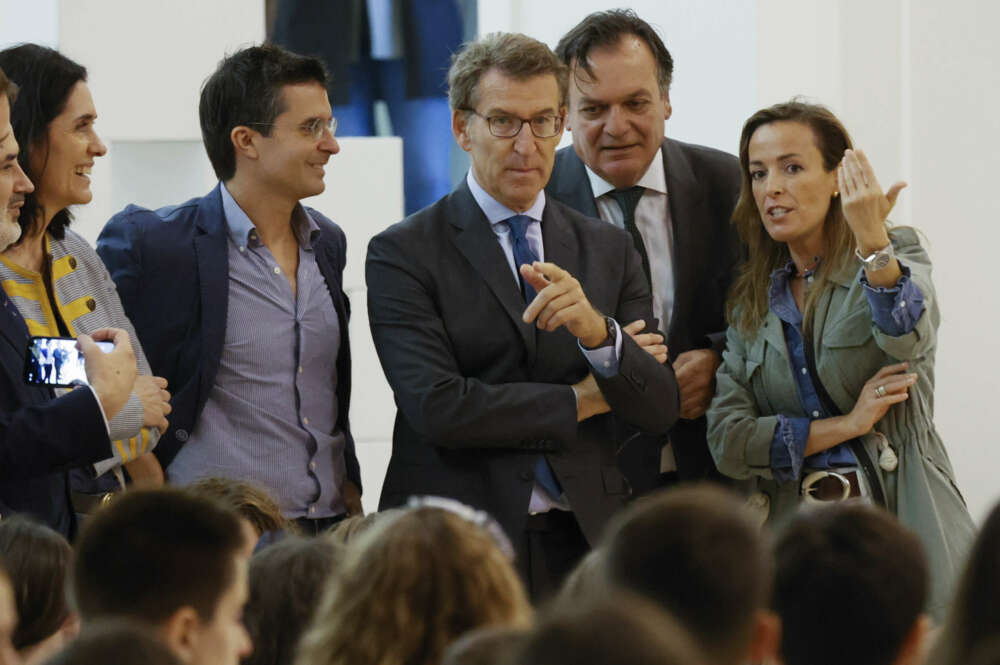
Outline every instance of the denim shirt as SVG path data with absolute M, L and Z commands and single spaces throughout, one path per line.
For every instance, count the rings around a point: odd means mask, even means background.
M 857 460 L 850 448 L 845 442 L 805 458 L 805 450 L 812 420 L 833 417 L 824 407 L 812 382 L 807 366 L 802 328 L 802 315 L 795 303 L 789 283 L 796 270 L 791 259 L 786 265 L 771 274 L 769 292 L 769 306 L 781 321 L 791 366 L 800 402 L 809 417 L 792 417 L 778 414 L 778 422 L 771 445 L 771 468 L 777 482 L 797 481 L 801 477 L 803 466 L 816 469 L 857 465 Z M 885 333 L 896 337 L 907 334 L 913 330 L 924 309 L 924 298 L 919 288 L 910 278 L 910 270 L 900 263 L 902 274 L 893 287 L 873 287 L 868 282 L 864 272 L 860 270 L 860 280 L 869 304 L 874 324 Z M 815 268 L 805 274 L 807 286 L 813 282 Z

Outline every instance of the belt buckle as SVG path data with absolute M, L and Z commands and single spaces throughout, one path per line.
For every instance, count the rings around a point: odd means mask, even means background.
M 832 471 L 824 470 L 818 470 L 807 475 L 801 482 L 801 491 L 804 502 L 818 504 L 844 501 L 851 497 L 851 487 L 849 479 L 841 474 Z M 823 479 L 829 477 L 833 477 L 840 481 L 842 488 L 842 497 L 833 501 L 826 501 L 812 496 L 815 490 L 814 485 Z

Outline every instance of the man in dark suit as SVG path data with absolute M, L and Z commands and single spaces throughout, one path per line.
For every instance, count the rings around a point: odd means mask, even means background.
M 183 484 L 211 474 L 253 480 L 273 494 L 283 512 L 308 532 L 322 531 L 347 514 L 360 512 L 360 473 L 348 420 L 350 388 L 349 307 L 341 282 L 345 261 L 345 236 L 337 225 L 298 201 L 324 191 L 324 164 L 339 150 L 326 89 L 326 73 L 322 62 L 269 45 L 244 49 L 224 59 L 202 90 L 199 109 L 204 143 L 220 183 L 208 196 L 154 211 L 131 205 L 111 219 L 98 240 L 98 252 L 109 270 L 152 367 L 175 387 L 171 425 L 155 451 L 172 482 Z
M 75 533 L 75 516 L 69 501 L 69 476 L 64 469 L 92 464 L 115 454 L 109 435 L 107 423 L 125 404 L 131 394 L 137 372 L 136 360 L 127 334 L 120 330 L 105 330 L 96 338 L 114 340 L 116 347 L 106 355 L 84 334 L 79 342 L 86 361 L 89 388 L 80 388 L 57 398 L 50 387 L 26 384 L 23 375 L 30 338 L 26 323 L 4 290 L 0 288 L 0 518 L 14 512 L 28 513 L 69 538 Z M 17 90 L 0 69 L 0 251 L 17 241 L 21 233 L 17 220 L 26 194 L 33 191 L 33 186 L 19 165 L 17 158 L 19 149 L 10 121 L 10 107 Z
M 644 274 L 651 286 L 655 313 L 661 330 L 668 331 L 667 344 L 681 393 L 681 418 L 667 437 L 639 434 L 628 444 L 621 455 L 622 467 L 637 491 L 647 491 L 677 478 L 694 480 L 717 475 L 706 444 L 704 414 L 714 393 L 714 374 L 719 364 L 725 337 L 724 305 L 733 269 L 739 257 L 738 241 L 728 222 L 740 188 L 738 160 L 731 155 L 709 148 L 664 138 L 664 126 L 671 113 L 669 90 L 673 63 L 670 55 L 653 28 L 628 9 L 593 13 L 564 36 L 555 51 L 570 70 L 568 127 L 573 135 L 573 147 L 559 151 L 546 193 L 585 214 L 628 230 L 642 258 Z
M 454 132 L 459 145 L 470 154 L 472 166 L 465 182 L 450 195 L 379 234 L 370 242 L 367 263 L 370 321 L 377 351 L 398 405 L 391 458 L 381 498 L 381 508 L 404 504 L 412 494 L 449 496 L 493 514 L 514 542 L 520 568 L 535 598 L 551 590 L 584 553 L 629 493 L 614 455 L 628 426 L 664 433 L 676 419 L 678 403 L 674 373 L 654 356 L 665 352 L 656 333 L 625 334 L 618 322 L 651 321 L 651 298 L 628 234 L 578 213 L 544 196 L 565 114 L 566 70 L 546 45 L 522 35 L 500 34 L 470 44 L 456 58 L 448 75 Z

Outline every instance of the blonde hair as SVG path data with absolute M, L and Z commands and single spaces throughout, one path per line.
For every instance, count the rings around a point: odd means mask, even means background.
M 486 530 L 449 511 L 439 508 L 418 508 L 379 522 L 352 544 L 339 570 L 330 579 L 320 606 L 300 645 L 296 665 L 355 665 L 362 662 L 383 665 L 437 665 L 448 645 L 465 632 L 482 626 L 499 625 L 528 626 L 532 612 L 520 581 L 509 561 Z
M 775 122 L 788 121 L 806 125 L 812 130 L 816 145 L 823 159 L 823 168 L 829 173 L 839 164 L 846 150 L 853 147 L 850 135 L 833 113 L 823 106 L 792 100 L 756 112 L 745 123 L 740 137 L 741 192 L 731 220 L 747 249 L 747 257 L 739 268 L 728 297 L 726 311 L 728 321 L 746 337 L 755 337 L 769 309 L 768 290 L 771 272 L 784 266 L 790 258 L 788 246 L 772 239 L 764 227 L 753 196 L 750 178 L 748 148 L 751 137 L 758 128 Z M 809 330 L 817 298 L 830 286 L 830 276 L 841 270 L 853 254 L 854 236 L 844 217 L 839 197 L 832 200 L 824 222 L 824 258 L 807 293 L 803 315 L 803 328 Z

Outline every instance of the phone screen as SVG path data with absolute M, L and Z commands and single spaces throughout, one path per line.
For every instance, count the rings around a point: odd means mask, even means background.
M 75 338 L 35 336 L 30 339 L 26 355 L 24 378 L 28 384 L 58 387 L 66 387 L 82 383 L 87 384 L 84 355 L 75 347 L 77 343 Z M 96 343 L 106 354 L 115 347 L 111 342 L 101 341 Z

